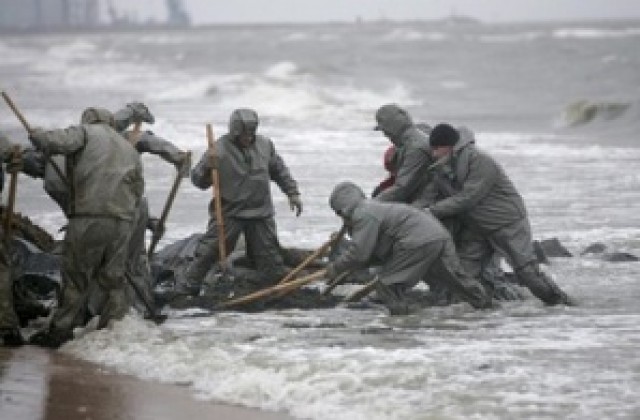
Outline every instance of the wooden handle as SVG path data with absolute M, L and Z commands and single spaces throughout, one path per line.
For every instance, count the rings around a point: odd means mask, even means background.
M 0 94 L 13 112 L 19 120 L 27 132 L 31 134 L 33 130 L 29 124 L 26 119 L 6 92 L 2 91 Z M 57 164 L 51 158 L 48 154 L 44 153 L 44 157 L 51 165 L 57 174 L 60 179 L 68 186 L 69 182 L 64 174 Z
M 359 289 L 354 292 L 348 296 L 344 298 L 343 302 L 348 302 L 350 303 L 357 302 L 369 294 L 375 289 L 375 285 L 378 280 L 375 278 L 369 282 Z
M 221 267 L 225 268 L 226 264 L 226 239 L 222 209 L 219 173 L 217 168 L 213 168 L 211 174 L 212 176 L 213 192 L 215 203 L 215 216 L 218 229 L 217 233 L 218 235 L 219 257 Z M 206 132 L 209 150 L 210 154 L 215 157 L 216 153 L 214 137 L 211 124 L 206 124 Z
M 128 135 L 128 140 L 131 144 L 135 146 L 135 145 L 139 139 L 140 135 L 141 126 L 142 122 L 141 121 L 137 121 L 134 125 L 132 132 Z
M 29 124 L 10 97 L 5 91 L 2 91 L 1 94 L 7 104 L 22 124 L 26 131 L 30 133 L 32 132 L 32 130 Z
M 322 293 L 322 296 L 327 296 L 343 281 L 348 277 L 351 272 L 350 270 L 343 272 L 336 277 L 332 282 L 330 282 Z
M 278 284 L 282 284 L 288 282 L 293 278 L 302 270 L 308 266 L 311 262 L 325 253 L 333 244 L 337 242 L 343 237 L 346 232 L 346 227 L 347 226 L 343 225 L 339 232 L 333 237 L 328 241 L 326 242 L 312 254 L 306 258 L 303 262 L 294 269 L 288 273 L 285 277 L 280 280 Z
M 162 232 L 170 210 L 177 194 L 177 192 L 183 178 L 183 168 L 179 168 L 171 189 L 162 211 L 161 216 L 158 222 L 158 226 Z M 161 235 L 156 235 L 154 231 L 148 253 L 148 257 L 151 258 L 157 244 L 161 240 Z M 191 151 L 187 151 L 183 165 L 189 165 L 191 158 Z
M 226 301 L 219 306 L 221 308 L 227 308 L 233 306 L 252 302 L 261 298 L 276 294 L 283 295 L 291 292 L 325 275 L 327 270 L 321 270 L 317 272 L 296 280 L 283 284 L 278 284 L 255 292 L 248 295 Z

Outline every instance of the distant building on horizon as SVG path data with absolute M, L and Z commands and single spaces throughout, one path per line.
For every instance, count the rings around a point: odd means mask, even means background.
M 152 21 L 140 22 L 126 14 L 122 14 L 109 0 L 104 5 L 102 0 L 0 0 L 0 31 L 9 32 L 53 31 L 75 29 L 110 28 L 159 26 L 188 27 L 191 23 L 191 19 L 185 8 L 182 0 L 164 0 L 167 11 L 167 22 L 156 22 Z M 107 15 L 101 17 L 101 6 L 105 6 Z
M 28 30 L 52 30 L 72 28 L 88 28 L 100 26 L 99 0 L 0 0 L 0 30 L 13 30 L 17 31 Z

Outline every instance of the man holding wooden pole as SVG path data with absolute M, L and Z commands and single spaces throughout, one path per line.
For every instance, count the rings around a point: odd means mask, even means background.
M 482 285 L 463 271 L 456 254 L 452 239 L 444 227 L 427 211 L 421 211 L 403 203 L 388 203 L 367 199 L 361 189 L 351 182 L 342 182 L 335 187 L 330 197 L 330 206 L 343 221 L 348 228 L 352 239 L 348 248 L 326 267 L 326 276 L 331 280 L 336 278 L 343 272 L 368 266 L 375 262 L 381 264 L 381 268 L 377 276 L 377 280 L 370 283 L 370 290 L 376 290 L 378 296 L 393 315 L 406 315 L 412 310 L 405 299 L 405 292 L 425 278 L 434 277 L 446 283 L 449 288 L 476 308 L 485 308 L 491 306 L 491 300 Z
M 218 139 L 215 143 L 215 154 L 206 151 L 192 171 L 191 178 L 195 186 L 201 189 L 207 189 L 213 185 L 212 170 L 216 169 L 219 175 L 222 221 L 217 222 L 215 217 L 210 217 L 207 231 L 201 239 L 195 253 L 195 259 L 186 271 L 185 279 L 178 286 L 178 291 L 190 295 L 198 295 L 205 276 L 219 258 L 219 223 L 223 223 L 226 249 L 232 251 L 241 233 L 244 233 L 248 255 L 255 263 L 257 271 L 263 276 L 265 283 L 274 283 L 283 277 L 286 273 L 278 241 L 274 216 L 274 209 L 269 184 L 273 180 L 288 197 L 291 208 L 298 216 L 302 211 L 302 204 L 297 184 L 283 160 L 276 151 L 272 140 L 257 133 L 259 120 L 256 111 L 249 109 L 236 109 L 231 116 L 229 124 L 229 132 Z M 210 213 L 215 215 L 215 209 L 210 207 Z
M 143 196 L 137 208 L 132 227 L 132 232 L 127 251 L 126 274 L 129 280 L 127 284 L 127 293 L 129 301 L 142 312 L 146 312 L 148 317 L 154 317 L 156 311 L 153 292 L 153 279 L 150 271 L 148 257 L 145 245 L 145 235 L 147 228 L 153 232 L 150 250 L 153 250 L 164 233 L 164 225 L 168 209 L 162 213 L 166 216 L 159 219 L 150 217 L 149 207 L 147 199 Z M 181 150 L 168 140 L 163 138 L 148 130 L 140 131 L 139 127 L 141 123 L 153 124 L 156 120 L 146 105 L 140 102 L 132 102 L 114 113 L 114 128 L 128 140 L 139 154 L 146 153 L 156 155 L 166 162 L 174 165 L 177 170 L 170 199 L 174 198 L 182 178 L 188 176 L 190 161 L 188 153 Z
M 107 297 L 101 308 L 98 329 L 106 326 L 109 321 L 122 318 L 128 309 L 125 293 L 125 267 L 127 252 L 134 216 L 144 190 L 144 183 L 140 158 L 132 146 L 113 129 L 113 115 L 107 110 L 99 108 L 88 108 L 82 113 L 81 124 L 64 129 L 47 131 L 33 130 L 29 133 L 29 139 L 36 148 L 44 152 L 67 157 L 67 178 L 69 182 L 68 215 L 69 221 L 65 234 L 62 272 L 63 282 L 62 294 L 48 329 L 43 330 L 30 338 L 31 343 L 55 348 L 73 337 L 72 332 L 74 327 L 84 325 L 89 287 L 95 282 Z

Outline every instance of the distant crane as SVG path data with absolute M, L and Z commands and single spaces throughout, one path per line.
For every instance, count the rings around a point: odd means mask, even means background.
M 189 26 L 191 23 L 191 19 L 189 15 L 186 11 L 183 4 L 182 0 L 166 0 L 165 2 L 167 10 L 167 16 L 168 14 L 167 23 L 168 25 L 177 26 Z

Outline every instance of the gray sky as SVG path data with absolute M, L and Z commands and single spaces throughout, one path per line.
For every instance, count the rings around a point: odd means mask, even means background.
M 577 20 L 611 18 L 640 18 L 640 0 L 223 0 L 182 0 L 195 24 L 212 23 L 257 22 L 299 22 L 352 21 L 359 17 L 366 20 L 384 18 L 404 20 L 416 18 L 421 19 L 436 19 L 448 16 L 453 13 L 471 16 L 489 22 L 556 20 Z M 161 21 L 166 17 L 164 0 L 112 0 L 113 4 L 121 11 L 128 11 L 140 19 L 154 18 Z

